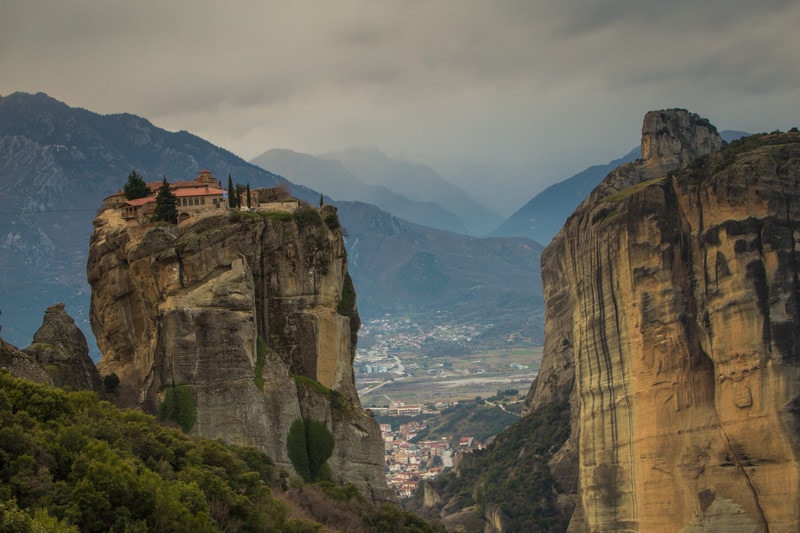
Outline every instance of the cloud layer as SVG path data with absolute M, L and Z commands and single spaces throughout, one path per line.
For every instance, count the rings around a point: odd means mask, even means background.
M 43 91 L 67 103 L 103 113 L 132 112 L 170 130 L 187 129 L 248 159 L 277 146 L 316 154 L 353 145 L 375 145 L 392 155 L 433 162 L 443 170 L 461 168 L 448 176 L 487 204 L 508 213 L 548 185 L 593 164 L 619 157 L 637 144 L 642 115 L 650 109 L 681 106 L 704 115 L 720 127 L 753 131 L 784 129 L 800 124 L 800 3 L 784 0 L 756 2 L 741 0 L 655 2 L 628 0 L 590 2 L 511 0 L 496 2 L 453 0 L 352 0 L 297 2 L 125 2 L 9 0 L 0 21 L 0 94 Z

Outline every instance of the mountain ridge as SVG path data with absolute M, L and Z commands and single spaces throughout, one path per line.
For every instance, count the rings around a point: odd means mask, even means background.
M 165 176 L 171 181 L 193 179 L 201 169 L 209 169 L 223 184 L 230 173 L 234 182 L 259 187 L 286 186 L 293 195 L 316 206 L 321 194 L 254 165 L 187 132 L 168 132 L 139 117 L 129 114 L 102 115 L 83 109 L 72 108 L 45 94 L 16 93 L 0 98 L 0 195 L 6 204 L 0 213 L 3 231 L 0 235 L 0 307 L 3 311 L 3 334 L 12 343 L 23 346 L 29 344 L 46 308 L 61 301 L 86 336 L 94 360 L 100 359 L 89 323 L 89 287 L 85 277 L 88 245 L 93 218 L 104 198 L 120 189 L 129 173 L 134 169 L 151 182 Z M 485 319 L 492 317 L 492 310 L 482 306 L 480 300 L 465 297 L 462 308 L 483 310 Z M 435 264 L 421 257 L 408 268 L 424 269 Z M 406 310 L 414 308 L 416 295 L 405 294 Z M 519 300 L 529 298 L 527 286 L 521 286 L 521 293 L 511 298 Z M 447 275 L 457 278 L 467 273 L 451 267 Z M 438 242 L 457 234 L 445 233 L 438 237 Z M 478 247 L 480 241 L 458 240 Z M 344 226 L 351 224 L 342 212 Z
M 468 230 L 466 234 L 474 236 L 483 236 L 494 226 L 501 221 L 502 217 L 475 200 L 465 191 L 447 180 L 431 167 L 422 163 L 402 160 L 390 157 L 375 147 L 348 148 L 342 151 L 323 154 L 320 158 L 337 160 L 349 171 L 366 183 L 385 187 L 414 201 L 422 202 L 431 201 L 457 216 Z
M 304 185 L 319 191 L 335 200 L 342 201 L 359 201 L 372 204 L 401 218 L 423 225 L 456 233 L 467 234 L 468 232 L 462 220 L 433 201 L 426 200 L 420 201 L 412 200 L 381 185 L 368 184 L 345 168 L 338 159 L 326 159 L 286 149 L 273 149 L 265 152 L 250 161 L 264 169 L 271 169 L 295 183 Z

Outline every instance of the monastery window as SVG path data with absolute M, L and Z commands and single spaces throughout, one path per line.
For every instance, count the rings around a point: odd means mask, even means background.
M 201 205 L 205 205 L 205 197 L 201 197 L 200 202 L 201 200 Z

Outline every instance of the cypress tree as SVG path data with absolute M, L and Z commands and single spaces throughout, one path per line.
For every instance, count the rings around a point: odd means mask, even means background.
M 248 182 L 246 186 L 246 197 L 247 207 L 251 209 L 251 194 L 249 182 Z
M 166 177 L 163 177 L 162 183 L 158 190 L 156 198 L 156 205 L 153 219 L 173 223 L 177 223 L 177 197 L 172 191 Z
M 236 195 L 231 176 L 229 173 L 228 182 L 228 197 L 229 207 L 232 209 L 237 207 Z
M 143 178 L 134 169 L 129 175 L 123 190 L 126 200 L 132 200 L 149 196 L 151 192 Z

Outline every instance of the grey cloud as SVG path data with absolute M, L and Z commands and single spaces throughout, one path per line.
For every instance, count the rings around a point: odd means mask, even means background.
M 166 128 L 190 130 L 247 158 L 277 146 L 319 153 L 356 144 L 377 144 L 386 152 L 440 160 L 467 157 L 493 168 L 506 179 L 504 210 L 516 207 L 547 185 L 591 165 L 618 157 L 635 145 L 642 115 L 649 109 L 677 105 L 705 114 L 713 121 L 740 129 L 760 130 L 793 125 L 767 121 L 800 121 L 791 115 L 800 92 L 800 5 L 790 0 L 671 1 L 609 0 L 586 2 L 546 0 L 443 0 L 306 2 L 248 1 L 202 5 L 189 1 L 120 3 L 77 0 L 66 3 L 8 0 L 0 24 L 0 95 L 17 90 L 44 91 L 70 104 L 102 112 L 135 112 Z M 470 185 L 473 194 L 484 194 L 477 179 Z

